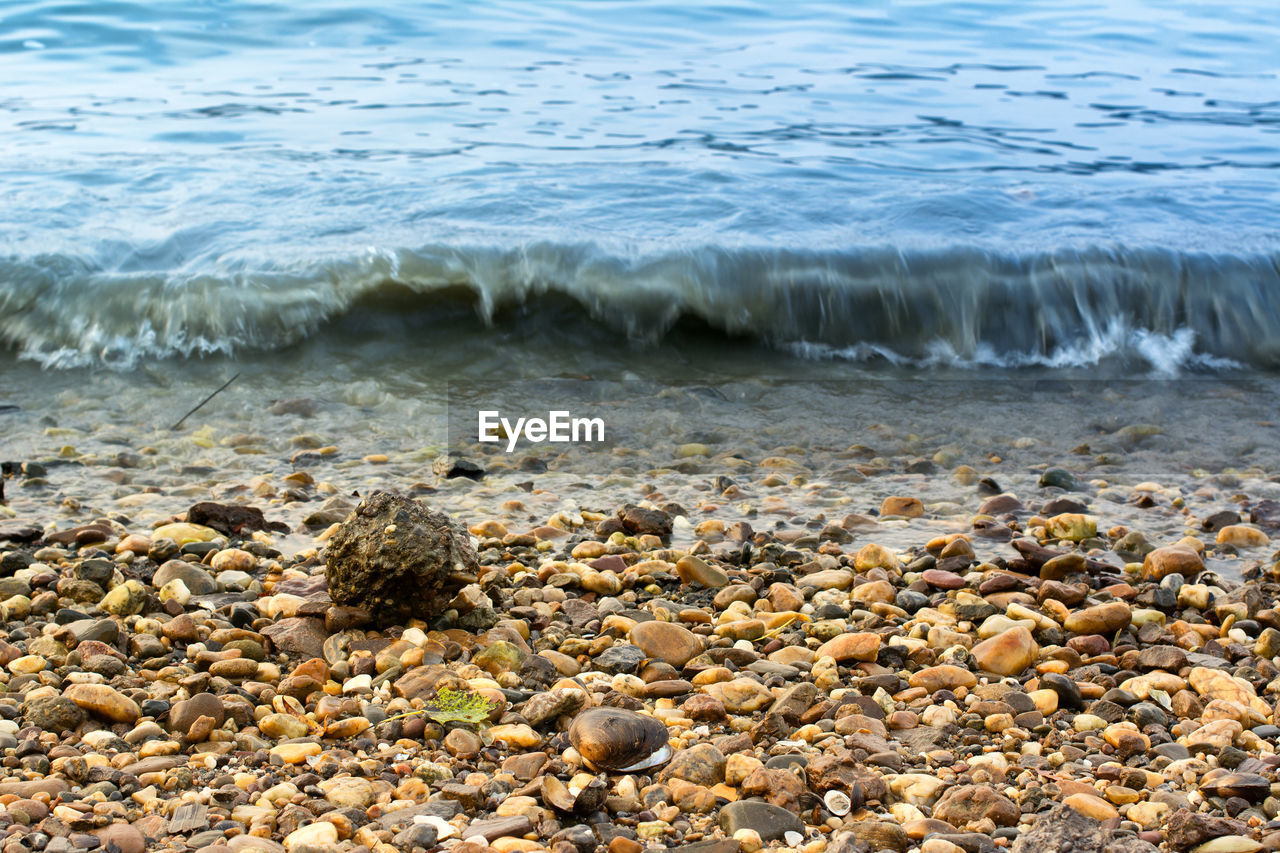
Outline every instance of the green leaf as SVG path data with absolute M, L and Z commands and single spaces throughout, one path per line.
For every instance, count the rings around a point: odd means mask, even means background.
M 477 726 L 484 722 L 492 711 L 497 707 L 497 703 L 478 693 L 445 687 L 438 691 L 436 697 L 428 702 L 424 711 L 429 718 L 442 725 L 451 722 L 459 722 Z
M 467 690 L 457 690 L 445 687 L 441 689 L 434 698 L 426 703 L 426 707 L 387 718 L 385 722 L 422 714 L 439 724 L 456 723 L 478 726 L 484 723 L 492 711 L 497 707 L 497 703 L 477 693 Z

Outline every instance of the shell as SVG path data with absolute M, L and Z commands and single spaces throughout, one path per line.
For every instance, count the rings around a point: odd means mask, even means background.
M 666 725 L 659 720 L 630 711 L 608 707 L 586 709 L 576 717 L 568 732 L 570 741 L 589 767 L 596 771 L 632 772 L 657 766 L 667 761 L 671 756 Z
M 828 811 L 832 814 L 838 816 L 844 816 L 850 812 L 852 803 L 850 797 L 841 791 L 835 790 L 829 790 L 824 797 L 824 802 Z

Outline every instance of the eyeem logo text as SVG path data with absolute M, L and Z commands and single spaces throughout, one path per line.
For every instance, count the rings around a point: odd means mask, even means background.
M 513 422 L 503 417 L 495 410 L 480 410 L 478 414 L 478 441 L 496 443 L 506 439 L 506 452 L 512 453 L 521 438 L 531 443 L 575 443 L 604 441 L 604 421 L 600 418 L 574 418 L 569 411 L 550 411 L 547 418 L 518 418 Z

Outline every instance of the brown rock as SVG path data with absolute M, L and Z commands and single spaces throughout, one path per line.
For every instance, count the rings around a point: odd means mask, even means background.
M 942 664 L 923 669 L 911 674 L 908 680 L 910 687 L 919 687 L 927 690 L 931 693 L 941 690 L 953 690 L 957 687 L 971 687 L 977 684 L 977 676 L 968 670 L 951 664 Z
M 933 588 L 943 590 L 953 590 L 965 588 L 966 584 L 964 578 L 954 572 L 935 569 L 930 569 L 922 572 L 922 580 Z
M 323 620 L 319 618 L 292 617 L 279 620 L 261 631 L 281 653 L 308 658 L 323 657 L 323 644 L 330 634 L 325 630 Z
M 1036 661 L 1039 651 L 1038 646 L 1029 630 L 1020 625 L 1007 630 L 976 645 L 970 652 L 975 665 L 984 671 L 1006 676 L 1017 675 Z
M 933 817 L 946 822 L 962 830 L 985 819 L 989 819 L 998 826 L 1013 826 L 1018 823 L 1021 813 L 1017 804 L 988 785 L 965 785 L 949 789 L 938 802 L 933 811 Z
M 478 736 L 472 732 L 461 728 L 451 730 L 446 736 L 443 743 L 446 750 L 455 757 L 463 759 L 473 757 L 478 754 L 483 745 Z
M 446 687 L 466 690 L 467 686 L 465 681 L 442 665 L 428 665 L 413 668 L 394 682 L 393 691 L 396 695 L 407 699 L 426 698 L 439 689 Z
M 905 829 L 901 826 L 891 821 L 869 819 L 846 823 L 846 829 L 833 835 L 831 843 L 828 848 L 829 853 L 852 853 L 865 850 L 880 851 L 890 850 L 899 852 L 907 850 L 911 845 Z
M 727 716 L 726 709 L 721 701 L 712 696 L 704 694 L 693 694 L 687 698 L 681 707 L 687 717 L 698 722 L 713 722 L 724 720 Z
M 653 509 L 647 509 L 629 504 L 618 510 L 617 515 L 626 531 L 634 535 L 642 535 L 649 534 L 664 538 L 669 537 L 672 530 L 672 517 L 664 511 Z
M 849 749 L 840 748 L 832 752 L 825 752 L 811 758 L 807 770 L 809 785 L 814 792 L 821 793 L 832 790 L 839 790 L 849 795 L 857 808 L 863 800 L 884 802 L 888 794 L 888 789 L 884 780 L 878 773 L 863 766 Z
M 193 505 L 187 512 L 187 521 L 192 524 L 197 524 L 212 528 L 227 536 L 232 536 L 255 531 L 272 531 L 288 533 L 290 528 L 283 523 L 266 521 L 261 509 L 250 506 L 223 504 L 212 502 L 203 502 Z
M 704 644 L 701 638 L 682 626 L 674 623 L 655 620 L 637 623 L 630 632 L 631 642 L 642 650 L 647 657 L 663 661 L 677 667 L 681 667 L 704 650 Z
M 63 695 L 85 710 L 114 722 L 132 723 L 137 720 L 141 713 L 137 703 L 105 684 L 74 684 L 63 690 Z
M 796 774 L 789 770 L 758 767 L 740 784 L 739 789 L 743 795 L 751 797 L 761 797 L 767 802 L 797 814 L 802 812 L 808 789 L 804 781 Z
M 1147 580 L 1160 580 L 1171 574 L 1180 573 L 1189 580 L 1204 569 L 1203 560 L 1196 551 L 1186 545 L 1173 545 L 1157 548 L 1149 553 L 1144 560 L 1142 570 L 1142 577 Z
M 121 822 L 116 822 L 95 830 L 92 833 L 99 839 L 102 849 L 108 851 L 117 850 L 121 853 L 145 853 L 146 847 L 146 840 L 141 832 L 129 824 Z
M 830 657 L 839 662 L 851 660 L 864 661 L 873 661 L 877 658 L 882 640 L 878 634 L 863 632 L 842 634 L 824 643 L 815 653 L 815 658 Z
M 691 585 L 698 585 L 708 588 L 720 588 L 726 586 L 729 581 L 728 574 L 722 569 L 696 556 L 684 556 L 676 564 L 677 573 L 683 583 Z
M 1080 610 L 1070 614 L 1065 621 L 1064 626 L 1068 631 L 1078 634 L 1095 634 L 1110 635 L 1128 626 L 1131 620 L 1131 608 L 1127 603 L 1120 601 L 1113 601 Z
M 898 496 L 892 496 L 884 499 L 880 509 L 880 516 L 901 516 L 909 518 L 916 518 L 924 515 L 923 503 L 917 498 Z
M 1140 649 L 1137 660 L 1138 667 L 1145 670 L 1161 670 L 1176 674 L 1186 663 L 1187 659 L 1186 652 L 1179 647 L 1167 645 L 1163 646 L 1152 646 Z
M 725 780 L 726 756 L 712 744 L 704 743 L 676 752 L 661 777 L 665 779 L 681 779 L 709 788 Z
M 329 541 L 326 551 L 326 578 L 333 603 L 363 607 L 383 622 L 404 622 L 411 617 L 431 619 L 442 613 L 463 586 L 473 581 L 478 568 L 468 533 L 445 513 L 435 511 L 420 502 L 378 491 L 368 497 L 344 520 Z M 309 647 L 310 631 L 297 641 Z M 303 653 L 308 657 L 321 656 L 316 653 Z
M 1167 818 L 1165 829 L 1169 847 L 1175 851 L 1187 851 L 1215 838 L 1233 835 L 1245 835 L 1249 832 L 1247 825 L 1240 821 L 1224 817 L 1198 813 L 1183 808 L 1175 811 Z

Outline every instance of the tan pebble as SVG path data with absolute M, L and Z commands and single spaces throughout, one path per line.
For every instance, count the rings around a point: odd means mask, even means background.
M 953 690 L 958 687 L 971 687 L 977 684 L 977 677 L 969 670 L 950 664 L 942 664 L 923 669 L 911 674 L 908 679 L 911 687 L 922 687 L 931 693 L 940 690 Z
M 949 841 L 939 838 L 931 838 L 924 841 L 920 848 L 920 853 L 963 853 L 963 848 Z
M 286 764 L 297 764 L 303 762 L 309 757 L 321 754 L 322 749 L 319 743 L 286 743 L 270 748 L 270 754 L 279 757 Z
M 1141 802 L 1131 805 L 1126 814 L 1126 818 L 1137 823 L 1145 829 L 1157 827 L 1162 824 L 1170 808 L 1167 803 L 1159 802 Z
M 1267 534 L 1256 528 L 1243 525 L 1228 525 L 1219 530 L 1215 542 L 1238 548 L 1255 548 L 1264 547 L 1270 544 L 1270 540 Z
M 150 547 L 150 541 L 148 537 L 140 534 L 129 534 L 121 539 L 116 548 L 116 553 L 120 554 L 126 551 L 131 551 L 137 554 L 146 554 Z
M 1043 715 L 1048 716 L 1056 712 L 1058 707 L 1059 697 L 1055 690 L 1044 688 L 1028 692 L 1028 696 L 1036 706 L 1036 710 Z
M 1048 519 L 1045 523 L 1045 531 L 1050 538 L 1074 541 L 1079 541 L 1097 536 L 1097 521 L 1094 517 L 1078 513 L 1063 513 Z
M 1157 548 L 1147 554 L 1143 561 L 1141 573 L 1145 580 L 1160 580 L 1169 574 L 1180 573 L 1189 578 L 1204 570 L 1204 563 L 1198 552 L 1189 545 L 1179 544 Z
M 855 555 L 855 569 L 861 573 L 877 567 L 895 570 L 899 569 L 901 565 L 895 554 L 886 547 L 873 543 L 869 543 L 861 548 Z
M 215 573 L 225 571 L 234 571 L 251 572 L 256 568 L 257 560 L 252 554 L 241 549 L 233 548 L 221 550 L 215 555 L 209 564 Z
M 371 805 L 374 799 L 374 790 L 372 785 L 368 780 L 350 777 L 338 777 L 320 781 L 317 786 L 324 792 L 325 799 L 337 806 L 364 809 Z
M 172 523 L 155 528 L 151 533 L 151 539 L 170 539 L 176 542 L 179 546 L 197 542 L 206 542 L 217 538 L 220 534 L 214 529 L 200 525 L 185 523 Z
M 863 632 L 842 634 L 824 643 L 815 653 L 815 658 L 830 657 L 838 662 L 852 660 L 871 662 L 876 660 L 882 640 L 878 634 Z
M 1119 815 L 1117 809 L 1100 797 L 1085 793 L 1076 793 L 1063 798 L 1063 803 L 1084 815 L 1099 821 L 1104 821 Z
M 469 532 L 473 535 L 482 538 L 502 538 L 508 534 L 508 529 L 502 522 L 495 520 L 488 520 L 474 524 L 469 527 Z
M 144 758 L 163 755 L 173 755 L 178 754 L 181 750 L 181 744 L 175 741 L 150 740 L 142 744 L 138 749 L 138 758 Z
M 579 543 L 575 545 L 571 552 L 571 556 L 577 559 L 594 559 L 605 555 L 608 549 L 605 543 L 587 540 Z
M 518 837 L 503 837 L 492 842 L 487 846 L 501 853 L 531 853 L 546 849 L 543 845 L 538 842 Z
M 530 748 L 539 745 L 542 741 L 541 736 L 529 726 L 524 724 L 508 724 L 494 726 L 486 730 L 489 737 L 510 747 Z
M 957 717 L 956 712 L 949 708 L 941 705 L 932 705 L 925 709 L 921 717 L 921 723 L 926 726 L 937 728 L 944 728 L 955 723 Z
M 616 836 L 610 842 L 608 849 L 608 853 L 643 853 L 644 847 L 637 842 L 623 836 Z
M 9 672 L 27 674 L 39 672 L 46 668 L 47 662 L 45 658 L 39 655 L 25 655 L 12 660 L 8 665 Z
M 702 687 L 703 691 L 721 701 L 728 712 L 733 714 L 750 713 L 766 708 L 774 703 L 774 695 L 758 681 L 744 677 L 725 682 L 720 682 Z
M 349 719 L 335 720 L 327 724 L 324 731 L 324 737 L 341 740 L 355 737 L 372 727 L 370 721 L 362 717 L 354 717 Z
M 63 695 L 81 707 L 101 717 L 117 722 L 133 723 L 142 714 L 137 703 L 107 685 L 101 684 L 74 684 L 65 689 Z
M 703 686 L 731 680 L 734 678 L 733 673 L 725 667 L 711 667 L 698 673 L 691 679 L 691 683 L 697 686 Z
M 302 827 L 292 832 L 284 838 L 284 847 L 290 851 L 302 847 L 328 847 L 336 844 L 339 840 L 337 828 L 334 824 L 326 821 L 319 821 Z
M 725 783 L 736 788 L 757 769 L 763 767 L 763 762 L 756 758 L 742 753 L 733 753 L 728 757 L 725 768 Z
M 677 573 L 683 583 L 691 585 L 698 585 L 708 588 L 720 588 L 726 586 L 729 581 L 728 574 L 721 568 L 708 562 L 697 556 L 690 555 L 681 558 L 676 564 Z
M 975 646 L 970 652 L 975 664 L 984 671 L 1006 676 L 1018 675 L 1034 662 L 1039 653 L 1039 649 L 1030 631 L 1026 627 L 1018 626 L 1007 630 Z
M 1193 848 L 1191 853 L 1255 853 L 1264 849 L 1262 844 L 1256 840 L 1242 835 L 1225 835 L 1207 841 Z
M 902 516 L 908 518 L 917 518 L 923 516 L 924 512 L 923 503 L 916 497 L 891 496 L 884 499 L 880 509 L 880 516 Z
M 1112 803 L 1116 805 L 1123 805 L 1136 803 L 1140 798 L 1139 792 L 1124 786 L 1112 785 L 1107 787 L 1105 794 L 1107 799 Z

